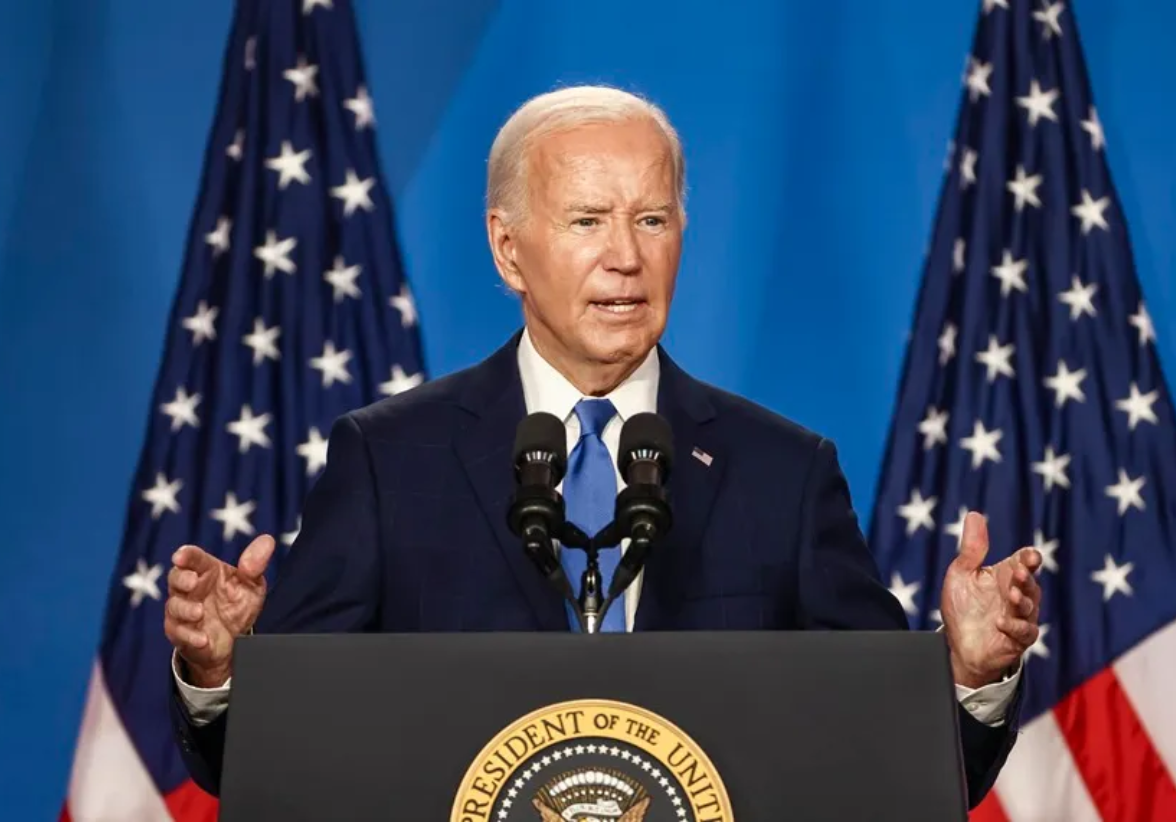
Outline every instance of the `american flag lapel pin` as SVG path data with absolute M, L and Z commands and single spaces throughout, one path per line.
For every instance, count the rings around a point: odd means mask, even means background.
M 692 451 L 692 456 L 704 465 L 708 467 L 712 464 L 713 458 L 710 454 L 695 446 Z

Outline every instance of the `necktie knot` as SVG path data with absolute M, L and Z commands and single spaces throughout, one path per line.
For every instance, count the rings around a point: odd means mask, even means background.
M 581 436 L 594 435 L 599 438 L 610 420 L 616 415 L 616 409 L 610 400 L 604 399 L 582 399 L 576 404 L 574 411 L 579 421 Z

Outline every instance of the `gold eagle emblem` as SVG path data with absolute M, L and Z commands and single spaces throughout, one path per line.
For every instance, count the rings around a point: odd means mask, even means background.
M 648 811 L 651 799 L 646 790 L 638 781 L 628 775 L 614 769 L 583 768 L 563 773 L 547 782 L 531 800 L 543 822 L 643 822 Z

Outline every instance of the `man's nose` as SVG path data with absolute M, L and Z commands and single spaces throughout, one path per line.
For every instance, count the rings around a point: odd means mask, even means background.
M 641 258 L 639 245 L 633 226 L 624 220 L 614 223 L 610 229 L 608 247 L 602 263 L 607 270 L 614 270 L 624 274 L 635 274 L 641 269 Z

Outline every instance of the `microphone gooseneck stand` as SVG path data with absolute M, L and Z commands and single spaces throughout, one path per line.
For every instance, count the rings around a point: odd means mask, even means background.
M 639 413 L 630 418 L 622 429 L 618 467 L 628 486 L 617 496 L 613 521 L 591 537 L 565 518 L 564 500 L 556 490 L 566 468 L 566 449 L 562 422 L 552 415 L 541 412 L 527 416 L 517 428 L 514 456 L 517 487 L 506 517 L 511 531 L 522 540 L 524 551 L 543 575 L 571 607 L 583 633 L 598 633 L 608 610 L 639 575 L 652 548 L 670 529 L 672 517 L 665 483 L 670 472 L 673 451 L 672 434 L 665 420 L 653 413 Z M 556 540 L 564 550 L 585 550 L 586 560 L 578 600 L 556 551 Z M 601 576 L 597 553 L 603 548 L 618 547 L 624 538 L 630 540 L 605 591 Z

